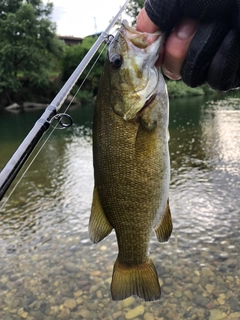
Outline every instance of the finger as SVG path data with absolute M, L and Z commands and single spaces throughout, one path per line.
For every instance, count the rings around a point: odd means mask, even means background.
M 182 13 L 186 16 L 190 17 L 195 18 L 202 21 L 211 21 L 216 20 L 216 17 L 220 20 L 225 18 L 228 14 L 232 14 L 233 10 L 238 9 L 235 6 L 234 1 L 229 2 L 229 0 L 200 0 L 196 1 L 186 0 L 181 0 L 180 3 L 180 9 Z
M 158 58 L 155 64 L 156 67 L 159 68 L 161 67 L 163 60 L 164 52 L 164 48 L 162 45 L 159 52 L 159 54 Z
M 166 0 L 146 0 L 145 4 L 146 12 L 150 14 L 149 15 L 154 23 L 159 26 L 160 30 L 167 33 L 168 34 L 171 32 L 173 28 L 180 19 L 181 14 L 179 8 L 179 0 L 170 0 L 172 1 Z M 153 9 L 156 8 L 156 10 Z
M 189 49 L 183 64 L 181 72 L 182 79 L 188 86 L 192 87 L 196 87 L 201 85 L 207 81 L 207 75 L 210 64 L 221 43 L 229 30 L 229 26 L 227 22 L 221 21 L 209 23 L 202 22 L 199 26 L 197 31 L 189 47 Z
M 142 32 L 153 33 L 159 30 L 158 26 L 155 25 L 150 19 L 147 14 L 145 9 L 143 8 L 139 13 L 136 24 L 136 30 Z M 162 62 L 163 52 L 163 48 L 161 48 L 159 54 L 158 61 L 157 59 L 156 66 L 159 68 Z M 150 43 L 155 39 L 149 37 L 149 43 Z
M 162 70 L 166 76 L 173 80 L 177 80 L 181 78 L 181 74 L 180 74 L 183 62 L 187 53 L 190 44 L 197 29 L 198 25 L 197 21 L 189 18 L 185 18 L 180 22 L 166 40 L 163 62 Z
M 240 85 L 239 78 L 237 71 L 239 69 L 240 61 L 240 36 L 236 30 L 230 30 L 221 45 L 214 57 L 209 68 L 208 73 L 207 82 L 213 89 L 222 91 L 226 91 L 232 88 L 238 87 Z
M 160 29 L 159 28 L 159 27 L 152 22 L 148 16 L 145 9 L 144 7 L 139 13 L 137 19 L 136 26 L 136 30 L 142 32 L 153 33 Z

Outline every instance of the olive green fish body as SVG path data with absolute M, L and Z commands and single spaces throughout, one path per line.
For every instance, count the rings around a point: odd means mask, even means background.
M 137 97 L 133 98 L 135 89 L 134 84 L 134 78 L 130 77 L 129 90 L 132 90 L 132 96 L 121 87 L 122 76 L 116 77 L 118 71 L 113 69 L 111 61 L 107 59 L 102 73 L 95 109 L 93 128 L 93 140 L 94 172 L 95 184 L 92 209 L 89 228 L 90 237 L 95 243 L 100 241 L 115 228 L 119 250 L 118 258 L 114 266 L 112 286 L 112 296 L 114 300 L 120 300 L 134 294 L 147 300 L 157 300 L 160 296 L 160 288 L 155 268 L 149 256 L 149 243 L 151 234 L 154 227 L 159 241 L 164 241 L 168 239 L 172 229 L 171 218 L 168 203 L 168 192 L 170 176 L 170 168 L 168 148 L 168 99 L 163 78 L 160 74 L 156 74 L 160 85 L 154 86 L 154 97 L 148 105 L 144 106 L 145 100 L 140 109 L 135 112 L 129 112 L 127 106 L 128 102 L 132 110 L 132 104 L 139 102 Z M 123 112 L 119 107 L 119 100 L 125 106 Z M 128 82 L 126 74 L 124 74 L 126 82 Z M 131 113 L 130 119 L 127 117 Z M 162 222 L 165 218 L 164 226 Z

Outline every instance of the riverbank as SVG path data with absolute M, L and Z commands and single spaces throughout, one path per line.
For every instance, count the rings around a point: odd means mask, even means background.
M 200 96 L 214 94 L 215 92 L 214 90 L 210 88 L 207 84 L 202 85 L 201 87 L 193 88 L 188 87 L 186 84 L 181 81 L 178 81 L 166 80 L 167 87 L 168 89 L 168 93 L 170 98 L 177 98 L 191 96 Z
M 35 92 L 31 100 L 31 91 L 28 94 L 28 99 L 33 101 L 29 101 L 23 102 L 18 100 L 18 96 L 23 97 L 22 93 L 16 94 L 16 100 L 10 104 L 5 101 L 3 106 L 0 102 L 0 108 L 4 108 L 8 111 L 30 110 L 44 109 L 51 102 L 54 97 L 52 92 L 45 96 L 44 103 L 38 103 L 43 101 L 42 93 L 38 96 Z M 178 98 L 185 97 L 210 95 L 216 92 L 206 84 L 200 87 L 196 88 L 191 88 L 189 87 L 181 81 L 166 80 L 168 90 L 169 98 Z M 80 104 L 95 98 L 92 97 L 90 92 L 86 92 L 86 89 L 78 93 L 74 100 L 72 95 L 69 95 L 65 101 L 68 102 Z M 47 99 L 48 103 L 45 102 Z M 60 87 L 58 91 L 61 89 Z

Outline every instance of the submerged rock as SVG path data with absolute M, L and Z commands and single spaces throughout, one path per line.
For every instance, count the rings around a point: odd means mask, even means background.
M 65 307 L 71 310 L 75 308 L 77 304 L 75 300 L 73 299 L 67 299 L 66 301 L 65 299 L 64 305 Z
M 23 108 L 26 109 L 43 109 L 47 107 L 49 105 L 45 104 L 32 102 L 24 102 L 23 104 Z
M 127 319 L 133 319 L 138 316 L 143 314 L 145 310 L 143 305 L 139 305 L 141 306 L 138 306 L 135 308 L 127 312 L 126 316 L 124 317 Z
M 21 108 L 21 106 L 19 105 L 20 104 L 14 103 L 10 105 L 6 107 L 5 106 L 5 110 L 10 111 L 20 110 Z
M 210 311 L 210 315 L 209 320 L 220 320 L 225 319 L 226 315 L 227 314 L 217 309 L 214 309 Z

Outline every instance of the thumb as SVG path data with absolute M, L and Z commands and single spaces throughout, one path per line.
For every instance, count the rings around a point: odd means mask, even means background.
M 160 29 L 159 28 L 159 27 L 152 22 L 148 16 L 146 12 L 145 8 L 142 8 L 137 17 L 136 28 L 136 30 L 142 32 L 153 33 Z

